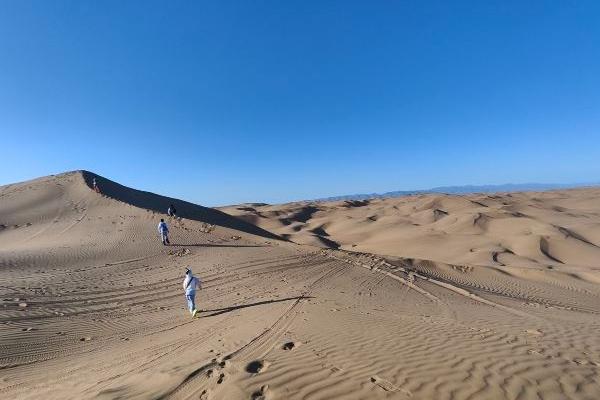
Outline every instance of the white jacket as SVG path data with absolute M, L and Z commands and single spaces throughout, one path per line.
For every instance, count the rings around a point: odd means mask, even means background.
M 164 222 L 159 222 L 158 227 L 158 231 L 160 234 L 164 233 L 168 233 L 169 232 L 167 224 Z
M 201 287 L 201 280 L 198 278 L 190 274 L 188 274 L 184 279 L 183 284 L 183 288 L 185 291 L 186 295 L 188 294 L 195 293 L 196 289 L 200 289 Z

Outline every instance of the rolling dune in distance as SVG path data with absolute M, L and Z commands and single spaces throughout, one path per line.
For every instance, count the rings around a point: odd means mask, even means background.
M 484 195 L 423 195 L 358 201 L 304 202 L 279 205 L 247 204 L 214 209 L 126 187 L 86 171 L 76 171 L 0 187 L 0 399 L 557 399 L 597 399 L 600 393 L 600 188 Z M 186 265 L 205 283 L 198 295 L 200 318 L 192 319 L 187 312 L 181 286 Z M 161 217 L 170 224 L 172 246 L 162 246 L 155 229 Z M 178 218 L 165 216 L 169 203 L 177 206 Z M 96 177 L 101 193 L 94 192 L 89 185 Z
M 220 209 L 249 222 L 278 234 L 296 243 L 397 257 L 420 258 L 445 263 L 495 267 L 509 269 L 513 266 L 547 269 L 569 273 L 585 273 L 594 271 L 600 256 L 600 187 L 559 191 L 462 195 L 443 195 L 439 194 L 408 196 L 395 198 L 328 202 L 302 202 L 279 205 L 243 205 L 224 207 Z

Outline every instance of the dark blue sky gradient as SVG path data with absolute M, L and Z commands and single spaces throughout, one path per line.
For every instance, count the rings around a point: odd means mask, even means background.
M 447 185 L 537 182 L 598 182 L 600 165 L 600 2 L 474 1 L 470 2 L 380 1 L 170 1 L 7 1 L 0 3 L 0 135 L 3 145 L 0 184 L 76 169 L 88 169 L 130 186 L 209 205 L 255 201 L 276 202 L 361 192 L 379 192 Z

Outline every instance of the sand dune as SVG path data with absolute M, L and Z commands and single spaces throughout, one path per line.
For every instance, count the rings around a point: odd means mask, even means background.
M 501 266 L 505 258 L 510 260 L 505 264 L 527 266 L 535 268 L 559 268 L 565 264 L 585 270 L 597 266 L 600 253 L 600 189 L 573 190 L 533 193 L 515 193 L 495 195 L 424 195 L 387 199 L 313 203 L 307 202 L 250 207 L 246 205 L 225 207 L 222 210 L 298 243 L 392 256 L 427 259 L 454 264 L 465 263 L 490 267 Z
M 15 399 L 485 399 L 597 399 L 600 393 L 600 293 L 599 254 L 600 189 L 589 189 L 536 193 L 460 196 L 427 195 L 383 200 L 274 205 L 248 204 L 216 210 L 124 187 L 88 172 L 78 171 L 0 187 L 0 398 Z M 205 281 L 199 296 L 200 318 L 189 318 L 180 285 L 187 264 Z M 155 226 L 161 217 L 171 223 L 173 247 L 160 245 Z M 182 218 L 169 218 L 162 212 L 173 202 Z M 95 175 L 102 193 L 92 191 L 89 184 Z

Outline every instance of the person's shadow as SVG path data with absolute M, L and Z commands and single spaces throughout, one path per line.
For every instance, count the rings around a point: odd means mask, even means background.
M 272 246 L 264 245 L 238 245 L 230 244 L 232 245 L 222 244 L 198 243 L 171 243 L 170 246 L 189 247 L 236 247 L 240 248 L 257 247 L 270 247 Z
M 267 300 L 259 302 L 248 304 L 233 306 L 224 308 L 207 310 L 200 310 L 200 314 L 211 313 L 207 315 L 203 315 L 204 318 L 209 317 L 215 316 L 223 314 L 237 310 L 250 307 L 258 306 L 268 304 L 293 300 L 297 300 L 310 299 L 315 297 L 309 296 L 299 296 L 297 297 L 291 297 L 279 299 Z

